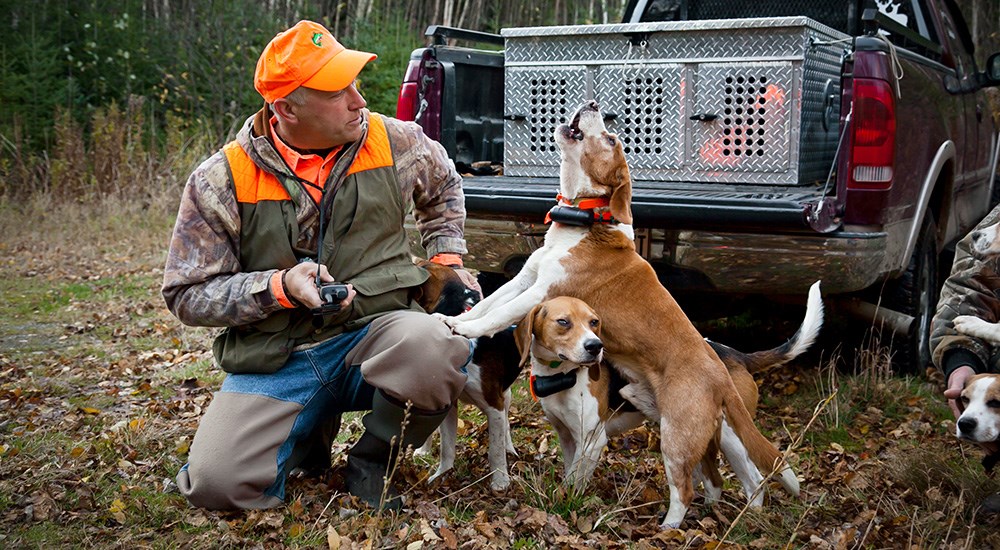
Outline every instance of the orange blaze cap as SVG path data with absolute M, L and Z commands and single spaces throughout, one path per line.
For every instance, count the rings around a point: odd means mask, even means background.
M 291 28 L 276 35 L 265 47 L 256 66 L 254 81 L 255 88 L 269 104 L 283 97 L 302 86 L 323 91 L 339 91 L 349 86 L 368 62 L 377 58 L 376 54 L 347 49 L 339 43 L 324 26 L 304 19 Z

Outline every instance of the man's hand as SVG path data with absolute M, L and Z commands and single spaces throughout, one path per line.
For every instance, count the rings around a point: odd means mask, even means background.
M 303 262 L 289 269 L 284 275 L 283 281 L 286 293 L 304 306 L 310 309 L 323 305 L 316 286 L 315 280 L 317 264 L 312 262 Z M 329 283 L 336 282 L 325 265 L 319 265 L 320 282 Z M 341 309 L 348 307 L 357 294 L 352 285 L 348 284 L 348 296 L 341 304 Z
M 483 300 L 483 291 L 477 279 L 474 275 L 463 268 L 455 268 L 455 271 L 466 286 L 476 292 L 479 296 L 479 300 Z
M 957 422 L 964 409 L 958 400 L 965 385 L 966 380 L 975 374 L 974 368 L 967 366 L 963 366 L 956 369 L 950 374 L 944 394 Z

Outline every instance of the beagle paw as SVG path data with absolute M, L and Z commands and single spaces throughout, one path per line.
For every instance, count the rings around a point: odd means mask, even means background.
M 494 475 L 491 480 L 491 488 L 492 492 L 498 494 L 506 492 L 510 485 L 511 480 L 509 476 L 505 473 L 501 475 Z
M 970 315 L 962 315 L 954 318 L 953 325 L 956 331 L 963 334 L 985 340 L 995 345 L 1000 343 L 1000 325 L 994 323 L 990 323 L 978 317 Z
M 483 329 L 483 324 L 476 321 L 461 321 L 455 318 L 451 318 L 453 322 L 449 323 L 454 333 L 470 339 L 492 335 Z
M 454 325 L 458 322 L 456 317 L 448 316 L 441 313 L 432 313 L 431 315 L 441 321 L 445 324 L 450 328 L 454 329 Z

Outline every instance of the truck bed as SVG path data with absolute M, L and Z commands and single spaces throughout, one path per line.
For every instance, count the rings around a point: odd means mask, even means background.
M 806 219 L 811 205 L 816 203 L 823 197 L 823 188 L 819 186 L 798 187 L 790 188 L 786 186 L 715 185 L 707 186 L 703 183 L 665 182 L 651 183 L 639 181 L 633 183 L 632 208 L 636 226 L 649 228 L 704 227 L 743 229 L 766 226 L 770 231 L 781 230 L 789 231 L 804 230 L 810 227 Z M 558 179 L 541 177 L 496 176 L 464 176 L 464 185 L 467 212 L 473 217 L 500 217 L 529 222 L 540 222 L 548 210 L 555 205 L 555 198 L 558 191 Z

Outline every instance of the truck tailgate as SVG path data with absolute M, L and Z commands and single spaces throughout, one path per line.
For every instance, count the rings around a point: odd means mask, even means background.
M 810 227 L 808 217 L 823 196 L 823 189 L 819 186 L 711 185 L 696 183 L 673 182 L 668 184 L 637 181 L 633 183 L 632 206 L 635 226 L 640 228 L 705 227 L 724 227 L 731 229 L 767 227 L 771 230 L 802 230 Z M 557 178 L 506 176 L 465 176 L 464 183 L 467 211 L 474 217 L 501 217 L 537 223 L 554 204 L 559 188 Z

